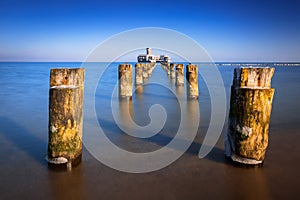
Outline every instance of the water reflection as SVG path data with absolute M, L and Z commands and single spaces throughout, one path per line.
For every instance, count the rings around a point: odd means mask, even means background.
M 127 130 L 129 130 L 133 128 L 133 120 L 132 122 L 133 116 L 132 118 L 134 111 L 133 113 L 132 102 L 131 100 L 124 100 L 120 99 L 119 102 L 119 114 L 118 118 L 120 122 L 121 122 L 123 127 Z
M 173 70 L 169 76 L 168 74 L 169 81 L 170 79 L 170 83 L 173 87 L 175 84 L 175 73 Z
M 183 99 L 185 97 L 184 94 L 184 87 L 185 89 L 184 85 L 180 85 L 176 86 L 176 93 L 179 99 Z
M 138 98 L 140 98 L 143 93 L 143 85 L 141 84 L 137 85 L 136 84 L 135 93 L 136 93 Z
M 194 99 L 189 99 L 186 101 L 187 117 L 189 121 L 194 121 L 198 120 L 200 116 L 199 109 L 199 105 L 198 100 Z M 197 125 L 198 127 L 198 124 Z
M 233 199 L 241 199 L 246 197 L 246 199 L 271 199 L 270 188 L 267 182 L 265 172 L 263 168 L 242 168 L 238 167 L 234 168 L 230 168 L 226 167 L 227 171 L 226 170 L 226 175 L 228 175 L 229 180 L 227 185 L 229 196 Z M 232 188 L 237 188 L 233 191 Z
M 51 198 L 54 199 L 85 199 L 86 194 L 85 193 L 86 191 L 84 185 L 83 174 L 82 165 L 77 166 L 77 167 L 72 169 L 72 171 L 66 172 L 62 172 L 50 170 L 48 172 L 48 177 L 51 191 Z

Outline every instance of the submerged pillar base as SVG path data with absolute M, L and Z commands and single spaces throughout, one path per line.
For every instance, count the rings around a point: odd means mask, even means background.
M 269 131 L 269 126 L 271 114 L 273 97 L 274 93 L 274 88 L 271 88 L 271 79 L 274 73 L 274 68 L 236 68 L 234 71 L 234 76 L 233 83 L 231 87 L 231 94 L 229 116 L 228 122 L 229 124 L 225 140 L 225 145 L 226 155 L 232 159 L 233 161 L 247 165 L 255 165 L 262 164 L 264 160 L 268 145 Z
M 257 160 L 249 158 L 242 157 L 236 154 L 232 151 L 228 135 L 226 135 L 225 138 L 225 156 L 229 159 L 236 164 L 247 165 L 253 166 L 256 165 L 261 165 L 263 162 L 263 160 Z
M 48 163 L 48 166 L 50 169 L 62 171 L 71 171 L 72 169 L 80 164 L 82 159 L 82 154 L 80 154 L 80 155 L 73 159 L 71 159 L 71 160 L 64 157 L 58 157 L 52 158 L 47 155 L 45 158 Z

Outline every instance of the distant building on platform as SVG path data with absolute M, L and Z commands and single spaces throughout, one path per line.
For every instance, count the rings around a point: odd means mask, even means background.
M 152 53 L 152 49 L 150 48 L 146 48 L 146 54 L 142 54 L 137 57 L 137 61 L 140 62 L 153 62 L 151 63 L 160 62 L 164 62 L 169 63 L 171 62 L 171 58 L 167 55 L 153 55 Z

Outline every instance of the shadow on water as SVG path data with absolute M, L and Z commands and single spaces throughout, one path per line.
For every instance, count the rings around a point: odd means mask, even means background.
M 224 154 L 224 150 L 215 146 L 214 146 L 207 156 L 203 159 L 205 159 L 219 163 L 228 163 L 227 159 L 226 159 Z M 144 139 L 145 140 L 149 142 L 154 143 L 162 147 L 168 144 L 173 138 L 169 136 L 161 134 L 156 138 Z M 194 140 L 189 147 L 185 152 L 185 154 L 187 154 L 198 157 L 199 151 L 203 144 Z M 175 140 L 181 140 L 176 138 Z M 178 150 L 180 149 L 175 149 Z
M 180 107 L 177 99 L 169 97 L 168 94 L 162 93 L 157 94 L 151 91 L 142 93 L 143 99 L 137 99 L 127 102 L 120 102 L 116 104 L 118 112 L 117 117 L 119 121 L 129 129 L 134 128 L 134 124 L 142 126 L 146 126 L 150 121 L 148 114 L 149 109 L 154 102 L 159 102 L 166 110 L 168 116 L 173 116 L 168 118 L 164 128 L 155 135 L 151 137 L 142 139 L 143 138 L 138 138 L 132 137 L 119 128 L 110 112 L 102 108 L 101 107 L 102 113 L 98 117 L 98 121 L 106 135 L 115 145 L 126 150 L 138 153 L 144 153 L 157 150 L 169 144 L 173 140 L 179 128 L 180 120 L 180 112 L 183 112 L 189 127 L 187 131 L 191 131 L 199 124 L 195 124 L 196 118 L 199 118 L 196 107 L 199 106 L 199 102 L 194 100 L 183 102 L 184 107 L 182 111 L 180 111 Z M 203 144 L 201 143 L 202 133 L 200 137 L 200 132 L 205 131 L 209 125 L 205 124 L 207 120 L 202 120 L 202 127 L 198 127 L 198 133 L 189 147 L 185 152 L 186 154 L 198 157 L 199 151 Z M 204 159 L 219 163 L 228 163 L 228 162 L 224 154 L 224 150 L 216 146 L 215 145 Z M 184 144 L 188 142 L 181 139 L 175 138 L 175 140 L 181 140 L 176 142 Z M 143 100 L 146 95 L 148 97 L 147 101 Z M 131 123 L 129 119 L 133 119 L 133 124 Z M 183 151 L 180 148 L 176 151 Z M 184 91 L 180 91 L 180 96 Z M 178 89 L 184 89 L 184 86 Z M 208 115 L 205 112 L 204 115 Z M 190 127 L 195 127 L 190 129 Z
M 1 118 L 0 116 L 0 134 L 4 136 L 4 138 L 6 138 L 10 144 L 12 144 L 16 147 L 22 152 L 24 152 L 29 156 L 39 163 L 43 165 L 47 166 L 47 162 L 46 162 L 45 158 L 47 150 L 47 143 L 44 141 L 38 138 L 29 132 L 23 127 L 11 119 L 2 116 Z M 5 144 L 4 147 L 2 146 L 1 148 L 5 148 Z
M 149 150 L 154 151 L 167 145 L 174 139 L 169 133 L 163 131 L 149 138 L 137 138 L 130 136 L 121 130 L 116 124 L 109 120 L 98 119 L 107 137 L 116 145 L 126 150 L 131 150 L 131 147 L 128 147 L 128 145 L 132 145 L 132 143 L 128 144 L 129 141 L 138 141 L 134 144 L 137 145 L 142 146 L 142 150 L 136 152 L 145 152 L 145 149 Z M 220 163 L 233 164 L 224 156 L 224 150 L 218 147 L 214 146 L 207 156 L 203 158 L 215 162 Z M 196 137 L 189 147 L 185 152 L 186 154 L 198 157 L 199 151 L 203 144 L 197 141 L 197 135 Z M 146 148 L 152 145 L 156 146 L 152 148 Z M 186 143 L 186 141 L 179 141 L 179 143 Z M 179 139 L 175 138 L 175 140 L 183 140 Z M 177 150 L 182 150 L 180 149 L 174 149 Z

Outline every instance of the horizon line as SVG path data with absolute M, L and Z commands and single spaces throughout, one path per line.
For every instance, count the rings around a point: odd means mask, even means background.
M 210 62 L 198 61 L 176 61 L 178 60 L 169 63 L 183 62 L 184 63 L 247 63 L 251 64 L 251 63 L 255 64 L 256 63 L 287 63 L 300 64 L 300 61 L 214 61 Z M 113 61 L 115 62 L 107 61 L 92 61 L 94 62 L 88 61 L 17 61 L 1 61 L 0 59 L 0 63 L 11 62 L 18 62 L 39 63 L 85 63 L 83 62 L 90 63 L 96 63 L 100 62 L 107 63 L 112 63 L 116 62 L 117 63 L 121 62 L 138 63 L 137 61 Z

